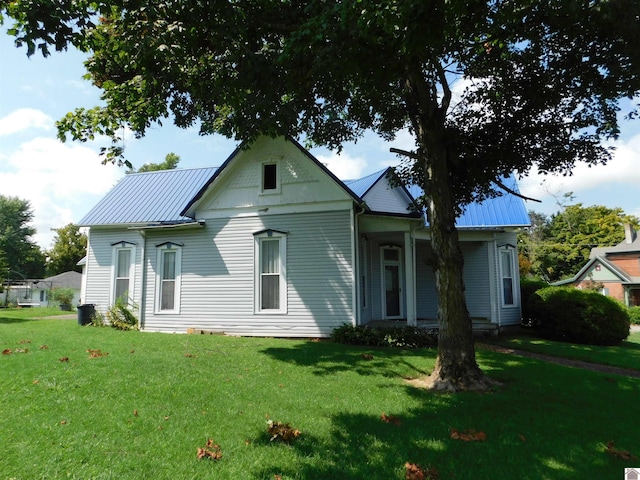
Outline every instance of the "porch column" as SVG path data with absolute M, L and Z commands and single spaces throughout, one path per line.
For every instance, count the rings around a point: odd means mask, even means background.
M 415 245 L 413 236 L 411 231 L 404 233 L 404 255 L 405 287 L 406 291 L 405 293 L 406 305 L 407 325 L 412 326 L 417 326 L 416 292 L 415 283 Z

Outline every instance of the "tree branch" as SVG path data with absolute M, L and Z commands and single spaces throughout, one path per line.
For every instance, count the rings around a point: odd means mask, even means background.
M 410 158 L 416 160 L 420 160 L 420 157 L 414 152 L 412 152 L 392 147 L 391 149 L 390 147 L 390 152 L 409 157 Z
M 506 191 L 506 192 L 523 199 L 541 203 L 541 200 L 532 198 L 531 197 L 527 197 L 513 190 L 508 187 L 503 183 L 500 181 L 494 178 L 493 182 L 498 186 Z

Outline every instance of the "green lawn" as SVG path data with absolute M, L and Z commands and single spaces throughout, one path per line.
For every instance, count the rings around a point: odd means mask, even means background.
M 589 362 L 615 366 L 629 369 L 640 370 L 640 331 L 632 334 L 618 346 L 609 347 L 605 346 L 582 345 L 546 340 L 525 334 L 501 337 L 497 339 L 492 339 L 486 342 L 503 346 L 542 354 L 569 358 Z
M 153 334 L 78 326 L 76 321 L 59 319 L 36 320 L 6 319 L 0 310 L 0 349 L 13 351 L 0 357 L 0 479 L 205 479 L 404 479 L 406 461 L 439 470 L 439 479 L 533 479 L 622 478 L 624 467 L 640 465 L 640 461 L 624 460 L 605 452 L 606 442 L 613 440 L 616 448 L 640 455 L 640 431 L 635 420 L 640 394 L 640 380 L 595 373 L 487 351 L 477 352 L 482 368 L 504 384 L 493 393 L 435 394 L 408 386 L 403 378 L 426 374 L 434 365 L 435 352 L 363 348 L 311 341 L 214 336 Z M 266 420 L 288 422 L 302 433 L 291 445 L 269 440 Z M 197 460 L 195 452 L 211 438 L 221 447 L 221 460 Z M 486 442 L 468 442 L 451 438 L 450 429 L 484 431 Z M 381 413 L 397 417 L 399 424 L 382 422 Z

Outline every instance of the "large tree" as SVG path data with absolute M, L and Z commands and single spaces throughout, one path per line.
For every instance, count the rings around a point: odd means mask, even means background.
M 337 148 L 371 130 L 387 139 L 408 128 L 416 143 L 400 154 L 404 160 L 403 180 L 421 185 L 430 226 L 439 303 L 439 347 L 431 385 L 441 389 L 486 388 L 491 384 L 476 363 L 471 324 L 464 297 L 463 264 L 454 220 L 464 204 L 495 193 L 501 176 L 516 170 L 525 175 L 534 164 L 540 171 L 568 173 L 576 162 L 599 163 L 608 161 L 611 152 L 600 142 L 618 136 L 618 100 L 636 95 L 640 88 L 640 50 L 635 47 L 639 33 L 640 2 L 636 0 L 406 0 L 398 2 L 237 0 L 232 2 L 103 0 L 71 2 L 1 0 L 0 6 L 15 21 L 9 31 L 30 55 L 39 48 L 46 56 L 50 48 L 65 49 L 69 43 L 92 54 L 85 65 L 93 82 L 103 90 L 104 106 L 73 112 L 59 122 L 59 136 L 83 140 L 104 133 L 114 139 L 105 159 L 117 160 L 122 153 L 120 134 L 124 124 L 141 136 L 154 123 L 170 118 L 180 127 L 198 125 L 202 134 L 216 132 L 248 142 L 263 134 L 305 136 L 309 143 Z
M 47 258 L 47 275 L 51 276 L 70 271 L 76 271 L 80 272 L 81 268 L 76 264 L 86 255 L 87 237 L 76 224 L 71 223 L 61 228 L 53 229 L 56 233 L 54 237 L 52 247 L 46 252 Z
M 29 201 L 18 198 L 0 195 L 0 270 L 0 279 L 42 278 L 45 270 L 45 258 L 40 248 L 31 238 L 37 231 L 30 224 L 33 219 L 33 214 Z

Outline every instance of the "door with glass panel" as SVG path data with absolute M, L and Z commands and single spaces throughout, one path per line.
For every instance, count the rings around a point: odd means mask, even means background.
M 397 247 L 383 247 L 381 250 L 382 267 L 383 307 L 383 314 L 385 319 L 398 319 L 403 317 L 403 313 L 402 290 L 401 286 L 402 282 L 402 276 L 401 249 Z

